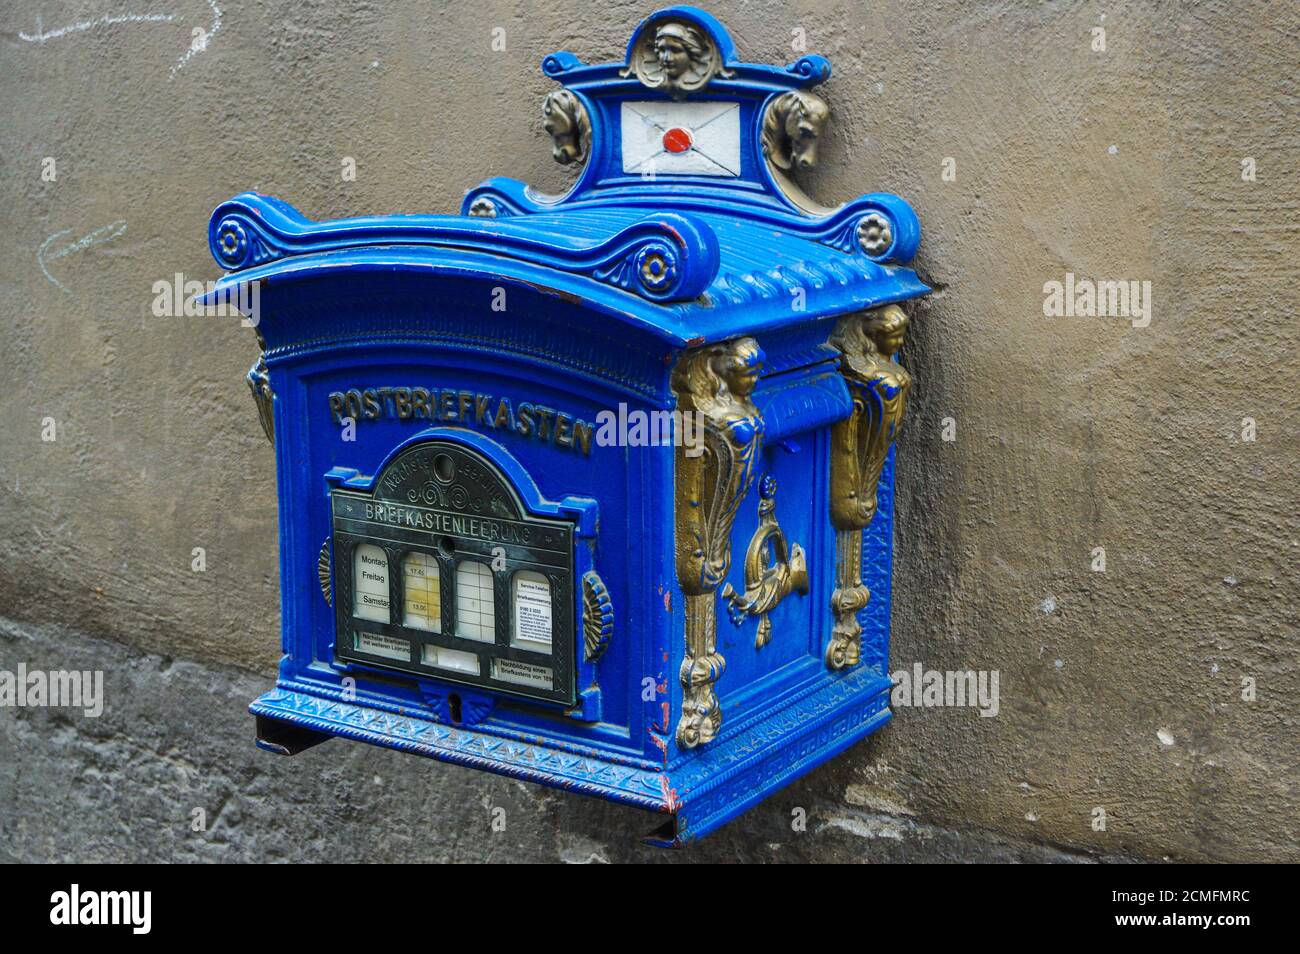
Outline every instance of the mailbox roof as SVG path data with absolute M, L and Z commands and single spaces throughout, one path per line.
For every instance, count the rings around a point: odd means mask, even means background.
M 777 329 L 923 295 L 929 290 L 910 269 L 892 262 L 879 262 L 840 246 L 854 243 L 860 208 L 813 237 L 783 222 L 741 217 L 728 210 L 702 212 L 689 206 L 661 211 L 639 206 L 598 204 L 492 218 L 428 215 L 404 215 L 312 222 L 278 199 L 249 192 L 217 207 L 210 225 L 210 240 L 216 261 L 231 269 L 207 298 L 215 303 L 236 284 L 253 281 L 300 282 L 342 270 L 443 272 L 500 283 L 511 280 L 555 291 L 578 306 L 645 330 L 678 347 Z M 656 295 L 652 272 L 655 262 L 670 274 L 666 292 Z

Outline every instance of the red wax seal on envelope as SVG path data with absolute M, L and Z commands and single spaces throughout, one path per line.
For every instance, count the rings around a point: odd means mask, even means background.
M 685 152 L 693 146 L 693 139 L 689 131 L 680 127 L 673 127 L 665 132 L 663 136 L 663 146 L 666 151 L 673 154 L 679 154 Z

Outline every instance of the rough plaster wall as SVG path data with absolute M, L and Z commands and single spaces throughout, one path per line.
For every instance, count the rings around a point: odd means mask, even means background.
M 1287 3 L 760 3 L 708 4 L 730 28 L 746 60 L 789 61 L 794 27 L 834 63 L 831 124 L 809 192 L 830 203 L 875 189 L 900 193 L 919 210 L 925 231 L 917 267 L 940 291 L 918 310 L 904 358 L 917 382 L 900 449 L 893 668 L 998 669 L 1000 714 L 981 719 L 973 709 L 900 709 L 891 727 L 728 829 L 700 857 L 732 857 L 742 845 L 796 840 L 782 820 L 797 803 L 869 836 L 873 818 L 1037 841 L 1105 856 L 1297 860 L 1296 631 L 1297 489 L 1296 304 L 1297 8 Z M 465 188 L 491 175 L 512 175 L 553 191 L 566 183 L 540 130 L 541 55 L 565 47 L 592 61 L 618 56 L 647 3 L 224 3 L 207 49 L 180 63 L 193 28 L 215 23 L 208 0 L 159 0 L 171 22 L 106 24 L 29 39 L 127 9 L 113 2 L 44 0 L 0 10 L 0 320 L 5 330 L 0 355 L 0 612 L 207 667 L 220 686 L 185 702 L 142 673 L 129 705 L 154 696 L 177 737 L 216 733 L 189 769 L 200 776 L 247 744 L 244 700 L 272 679 L 278 647 L 274 466 L 242 379 L 256 352 L 251 333 L 226 319 L 152 316 L 154 281 L 218 275 L 206 247 L 206 219 L 217 202 L 251 187 L 286 198 L 312 217 L 455 209 Z M 41 788 L 22 789 L 20 758 L 48 785 L 95 770 L 112 776 L 113 799 L 86 798 L 116 822 L 95 858 L 130 851 L 133 776 L 104 745 L 105 724 L 4 711 L 0 767 L 25 806 L 41 804 Z M 252 805 L 262 771 L 283 780 L 266 798 L 291 797 L 294 772 L 329 790 L 358 801 L 372 762 L 448 807 L 513 792 L 512 783 L 335 742 L 302 756 L 217 781 Z M 1044 318 L 1043 283 L 1066 275 L 1151 281 L 1154 315 L 1145 329 L 1118 318 Z M 562 841 L 608 855 L 607 841 L 639 826 L 608 807 L 545 793 L 555 827 L 516 828 L 520 853 L 543 858 Z M 0 850 L 31 857 L 76 855 L 38 828 L 52 820 L 38 811 L 6 818 Z M 803 857 L 879 857 L 858 837 L 797 848 Z M 167 761 L 167 740 L 131 740 L 132 720 L 117 719 L 124 746 Z M 508 856 L 502 842 L 468 834 L 457 857 Z M 6 668 L 25 655 L 43 642 L 0 643 Z M 86 638 L 77 664 L 115 653 Z M 1104 24 L 1107 51 L 1091 51 L 1089 29 Z M 410 846 L 387 841 L 369 857 L 401 856 Z M 1241 181 L 1242 157 L 1256 157 L 1258 182 Z M 1106 573 L 1089 572 L 1095 546 L 1106 547 Z M 190 571 L 193 547 L 206 548 L 207 572 Z M 43 417 L 57 419 L 58 440 L 40 441 Z M 505 27 L 507 51 L 492 52 L 490 29 Z M 1241 700 L 1242 676 L 1257 680 L 1258 700 Z M 41 181 L 42 158 L 57 159 L 57 181 Z M 1242 442 L 1242 418 L 1258 421 L 1258 440 Z M 246 833 L 239 857 L 258 857 L 258 838 Z M 340 179 L 345 156 L 357 159 L 356 182 Z M 941 181 L 943 158 L 957 160 L 956 182 Z M 1090 826 L 1096 806 L 1109 815 L 1105 833 Z M 956 442 L 940 439 L 946 417 L 956 421 Z M 381 838 L 375 822 L 352 839 Z

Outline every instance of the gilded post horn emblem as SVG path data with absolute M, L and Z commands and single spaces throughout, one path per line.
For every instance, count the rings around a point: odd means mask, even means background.
M 770 641 L 772 629 L 769 614 L 792 591 L 806 596 L 810 588 L 804 552 L 798 543 L 790 546 L 775 517 L 776 478 L 767 473 L 760 482 L 759 524 L 748 546 L 745 561 L 745 592 L 740 594 L 728 583 L 720 594 L 728 601 L 728 612 L 733 624 L 739 626 L 747 616 L 757 616 L 759 619 L 754 648 L 762 648 Z

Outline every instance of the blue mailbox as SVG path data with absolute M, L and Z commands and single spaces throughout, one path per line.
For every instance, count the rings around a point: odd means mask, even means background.
M 227 273 L 207 298 L 254 302 L 262 354 L 248 378 L 278 466 L 283 658 L 276 687 L 252 703 L 259 746 L 286 755 L 338 735 L 646 808 L 664 816 L 650 841 L 673 846 L 704 835 L 882 725 L 888 719 L 892 453 L 910 378 L 895 360 L 908 320 L 900 304 L 929 290 L 907 266 L 920 242 L 917 216 L 898 196 L 871 193 L 834 208 L 819 207 L 796 182 L 814 162 L 829 109 L 810 89 L 830 77 L 830 63 L 810 54 L 783 68 L 742 62 L 720 22 L 685 5 L 656 11 L 634 29 L 623 62 L 589 65 L 566 51 L 546 56 L 541 68 L 558 83 L 541 110 L 556 160 L 580 168 L 566 195 L 543 195 L 512 179 L 492 179 L 468 191 L 460 215 L 410 215 L 313 222 L 279 199 L 247 192 L 217 207 L 209 225 L 211 252 Z

